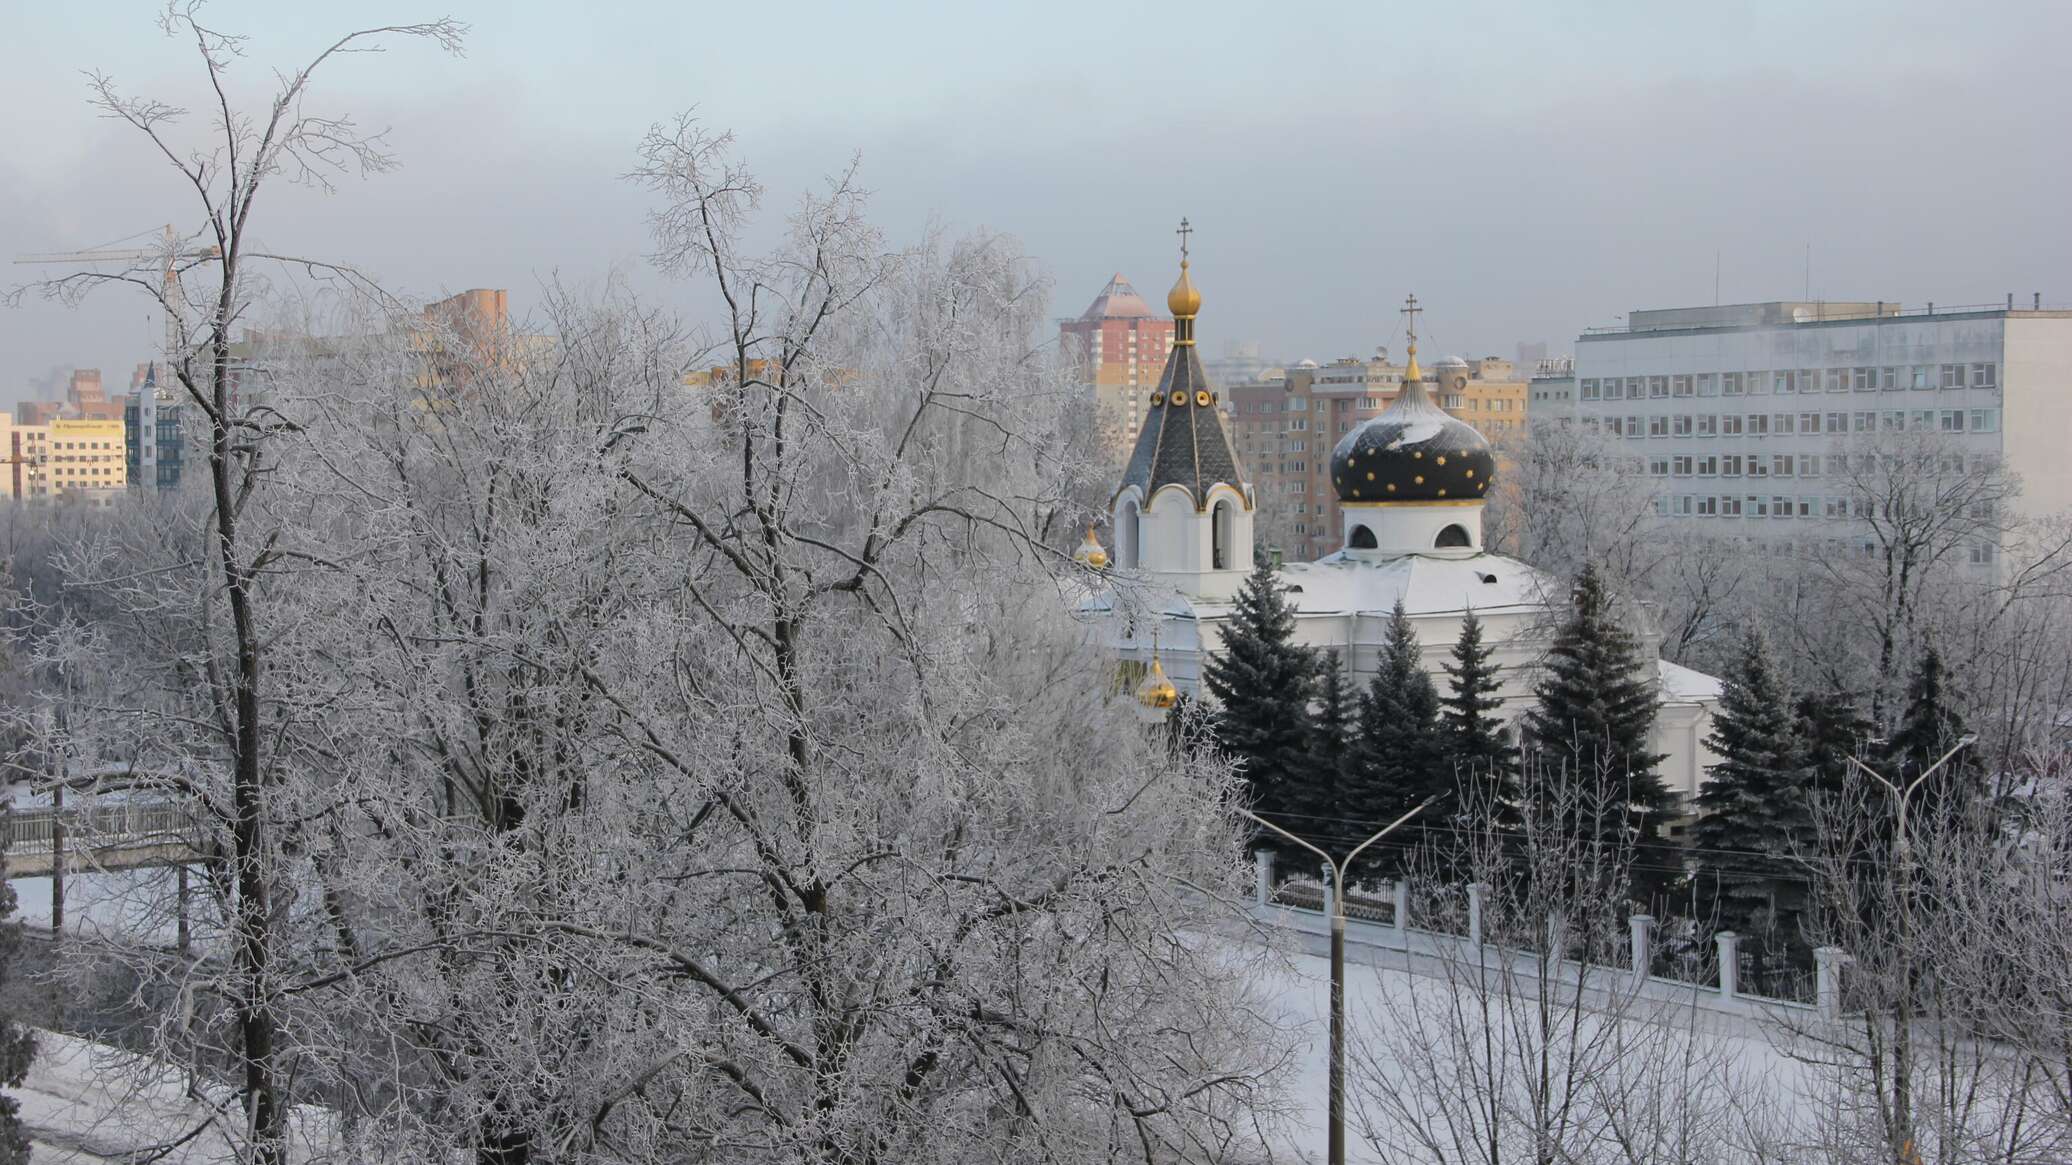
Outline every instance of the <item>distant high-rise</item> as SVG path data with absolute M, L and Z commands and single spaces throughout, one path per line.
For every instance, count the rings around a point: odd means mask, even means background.
M 1174 320 L 1155 311 L 1118 272 L 1079 317 L 1060 321 L 1060 340 L 1066 351 L 1081 362 L 1088 383 L 1094 385 L 1101 423 L 1109 445 L 1118 452 L 1126 451 L 1141 427 L 1148 395 L 1157 384 L 1167 355 L 1173 345 Z
M 178 488 L 184 461 L 183 402 L 169 387 L 159 385 L 156 364 L 145 366 L 141 377 L 123 407 L 126 473 L 128 484 L 133 488 L 154 488 L 163 492 Z

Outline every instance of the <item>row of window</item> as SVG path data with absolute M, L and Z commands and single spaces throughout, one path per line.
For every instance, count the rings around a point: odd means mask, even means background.
M 1720 437 L 1920 431 L 1989 433 L 1999 431 L 2001 410 L 1996 408 L 1898 410 L 1877 411 L 1732 414 L 1696 414 L 1582 418 L 1584 431 L 1628 439 L 1653 438 Z
M 1683 374 L 1581 379 L 1578 390 L 1582 401 L 1809 393 L 1815 392 L 1882 391 L 1977 388 L 1994 390 L 1999 387 L 1997 363 L 1954 363 L 1937 365 L 1863 366 L 1815 369 Z
M 1648 458 L 1645 464 L 1647 475 L 1658 477 L 1749 477 L 1810 478 L 1844 475 L 1850 471 L 1852 457 L 1857 471 L 1868 473 L 1877 469 L 1877 455 L 1865 453 L 1849 454 L 1742 454 L 1667 456 Z M 1960 454 L 1940 458 L 1939 471 L 1956 475 L 1964 472 L 1966 461 Z M 1972 458 L 1974 472 L 1984 471 L 1990 458 Z

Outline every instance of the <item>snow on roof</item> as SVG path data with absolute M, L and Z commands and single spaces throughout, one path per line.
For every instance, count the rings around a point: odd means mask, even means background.
M 1719 678 L 1664 660 L 1657 660 L 1661 694 L 1665 702 L 1688 702 L 1717 701 L 1723 695 L 1724 683 Z
M 1357 613 L 1387 615 L 1401 597 L 1408 615 L 1459 614 L 1470 607 L 1480 614 L 1517 613 L 1543 609 L 1561 590 L 1554 579 L 1517 560 L 1485 552 L 1438 552 L 1371 557 L 1338 552 L 1314 562 L 1285 564 L 1280 572 L 1298 617 Z M 1226 612 L 1232 603 L 1195 599 L 1191 604 L 1196 613 L 1214 616 Z

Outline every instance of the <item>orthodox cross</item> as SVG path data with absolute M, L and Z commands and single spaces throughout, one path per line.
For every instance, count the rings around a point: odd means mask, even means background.
M 1191 233 L 1192 229 L 1187 219 L 1184 216 L 1176 233 L 1180 238 L 1181 250 L 1183 263 L 1188 259 L 1188 237 Z
M 1415 322 L 1417 314 L 1422 311 L 1414 294 L 1410 294 L 1406 299 L 1406 306 L 1398 310 L 1408 318 L 1408 322 L 1406 330 L 1408 343 L 1414 348 L 1416 336 L 1415 329 Z

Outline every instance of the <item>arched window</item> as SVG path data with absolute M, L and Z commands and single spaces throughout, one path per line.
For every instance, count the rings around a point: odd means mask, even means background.
M 1115 514 L 1115 541 L 1117 565 L 1125 569 L 1136 569 L 1140 564 L 1140 510 L 1134 498 L 1122 502 Z
M 1435 541 L 1435 548 L 1466 548 L 1472 545 L 1469 534 L 1465 527 L 1459 524 L 1449 524 L 1440 531 Z
M 1363 524 L 1354 526 L 1349 539 L 1349 548 L 1359 550 L 1367 550 L 1376 549 L 1378 544 L 1375 534 L 1368 526 Z
M 1234 541 L 1234 507 L 1228 498 L 1217 502 L 1212 509 L 1212 570 L 1232 570 L 1232 549 Z

